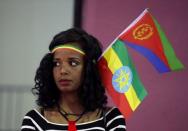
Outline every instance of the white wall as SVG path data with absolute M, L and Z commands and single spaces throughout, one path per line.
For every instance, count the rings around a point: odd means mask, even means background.
M 34 78 L 35 72 L 43 55 L 48 52 L 48 46 L 53 36 L 59 32 L 69 28 L 73 26 L 73 14 L 74 0 L 0 0 L 0 130 L 10 129 L 15 130 L 19 128 L 21 120 L 23 116 L 29 109 L 34 107 L 34 98 L 30 91 L 34 84 Z
M 33 108 L 35 108 L 34 100 L 34 96 L 28 91 L 22 91 L 22 89 L 12 90 L 2 90 L 1 88 L 0 95 L 0 131 L 11 131 L 19 130 L 20 126 L 21 126 L 22 120 L 23 118 L 26 113 L 27 112 Z
M 73 24 L 73 0 L 0 0 L 0 61 L 0 85 L 33 85 L 33 79 L 36 67 L 37 67 L 41 58 L 47 51 L 49 43 L 54 35 L 59 32 L 72 26 Z

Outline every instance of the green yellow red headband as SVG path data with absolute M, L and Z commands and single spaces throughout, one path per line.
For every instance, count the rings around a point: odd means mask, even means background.
M 63 44 L 65 45 L 61 45 L 54 47 L 51 51 L 51 53 L 53 53 L 58 49 L 68 49 L 76 51 L 84 55 L 85 55 L 85 52 L 79 47 L 75 45 L 71 44 Z

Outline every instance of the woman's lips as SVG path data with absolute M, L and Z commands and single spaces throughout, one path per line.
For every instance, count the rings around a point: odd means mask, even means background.
M 61 80 L 59 80 L 59 84 L 62 86 L 69 86 L 71 82 L 71 80 L 63 79 Z

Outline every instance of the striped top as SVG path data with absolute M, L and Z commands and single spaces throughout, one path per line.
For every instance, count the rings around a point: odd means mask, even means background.
M 77 131 L 126 131 L 126 125 L 124 117 L 120 112 L 118 108 L 114 107 L 113 107 L 103 116 L 100 117 L 100 118 L 93 121 L 91 121 L 83 123 L 76 123 Z M 54 123 L 49 121 L 43 116 L 35 109 L 30 111 L 29 111 L 25 116 L 22 123 L 21 130 L 22 131 L 62 131 L 67 131 L 68 127 L 68 124 L 62 124 Z

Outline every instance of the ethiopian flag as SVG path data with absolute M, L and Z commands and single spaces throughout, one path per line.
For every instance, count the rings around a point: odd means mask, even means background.
M 98 62 L 98 65 L 101 76 L 103 83 L 112 99 L 116 105 L 127 119 L 130 115 L 138 106 L 142 101 L 147 94 L 147 93 L 143 85 L 140 80 L 135 68 L 133 64 L 125 46 L 124 42 L 118 39 L 116 39 L 104 52 L 100 58 Z
M 169 72 L 175 70 L 182 69 L 183 67 L 182 63 L 178 60 L 170 43 L 165 34 L 156 20 L 149 12 L 146 8 L 137 19 L 131 23 L 129 27 L 123 31 L 123 32 L 119 37 L 125 44 L 134 49 L 141 54 L 147 58 L 160 73 Z

